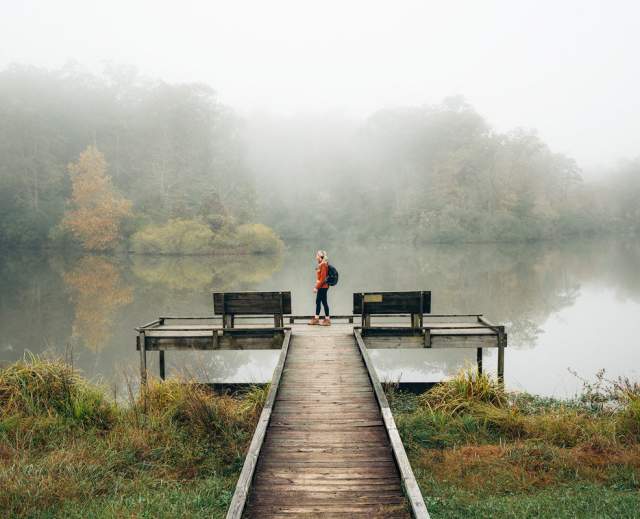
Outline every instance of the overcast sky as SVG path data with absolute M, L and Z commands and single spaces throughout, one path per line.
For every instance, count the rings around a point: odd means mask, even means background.
M 585 168 L 611 164 L 621 158 L 640 156 L 640 2 L 631 0 L 493 1 L 326 1 L 218 1 L 55 0 L 0 0 L 0 68 L 15 62 L 56 68 L 73 59 L 98 71 L 104 61 L 135 65 L 144 75 L 172 81 L 202 81 L 213 85 L 222 101 L 246 113 L 256 110 L 279 113 L 328 112 L 360 117 L 384 107 L 438 103 L 445 96 L 461 94 L 500 131 L 522 126 L 536 129 L 555 151 L 571 154 Z

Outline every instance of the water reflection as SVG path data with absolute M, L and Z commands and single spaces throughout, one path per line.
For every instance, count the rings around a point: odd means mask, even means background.
M 640 312 L 640 242 L 624 240 L 605 240 L 511 245 L 499 244 L 415 247 L 405 245 L 317 244 L 327 249 L 340 272 L 340 284 L 329 293 L 333 313 L 351 313 L 353 291 L 432 289 L 434 313 L 484 313 L 488 318 L 508 325 L 509 343 L 506 358 L 507 383 L 540 392 L 567 391 L 550 380 L 566 375 L 566 367 L 572 366 L 588 377 L 593 366 L 608 368 L 611 375 L 632 374 L 639 361 L 640 324 L 632 316 Z M 210 290 L 291 290 L 294 314 L 313 312 L 313 255 L 316 244 L 292 246 L 282 256 L 214 257 L 90 256 L 75 258 L 28 253 L 0 255 L 0 360 L 16 360 L 26 349 L 38 353 L 52 349 L 61 353 L 70 345 L 77 345 L 74 360 L 90 377 L 102 376 L 111 381 L 126 367 L 137 368 L 133 328 L 160 315 L 211 315 L 212 309 Z M 375 357 L 384 379 L 395 380 L 398 375 L 429 379 L 452 373 L 463 363 L 462 353 L 430 352 L 376 352 Z M 264 378 L 272 369 L 276 352 L 260 352 L 272 359 L 237 351 L 198 363 L 207 366 L 207 374 L 222 382 Z M 172 352 L 168 363 L 175 368 L 188 367 L 189 361 Z M 602 328 L 593 327 L 599 316 L 607 321 Z M 492 353 L 487 353 L 486 367 L 492 368 Z M 539 370 L 526 369 L 535 364 Z
M 184 257 L 139 255 L 132 258 L 131 271 L 146 284 L 159 286 L 165 289 L 184 291 L 203 291 L 207 292 L 213 289 L 222 291 L 250 287 L 268 280 L 281 265 L 282 259 L 281 255 L 207 257 L 197 256 Z
M 238 351 L 227 350 L 215 352 L 166 352 L 167 370 L 167 375 L 180 375 L 203 383 L 228 384 L 261 384 L 270 382 L 280 354 L 280 350 L 268 350 Z
M 110 340 L 116 325 L 114 321 L 117 311 L 122 307 L 131 303 L 133 299 L 133 291 L 132 287 L 125 285 L 120 274 L 120 270 L 114 262 L 106 257 L 94 256 L 87 256 L 74 263 L 71 270 L 64 272 L 63 277 L 65 283 L 70 294 L 70 301 L 74 308 L 74 319 L 72 327 L 72 337 L 95 352 L 100 351 Z
M 476 358 L 476 351 L 471 349 L 446 350 L 442 349 L 413 349 L 389 350 L 371 349 L 370 355 L 379 378 L 382 382 L 403 383 L 432 383 L 440 381 L 455 374 L 458 369 L 463 366 L 475 366 Z

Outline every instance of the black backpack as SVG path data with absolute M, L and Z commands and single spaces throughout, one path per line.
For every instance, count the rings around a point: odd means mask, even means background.
M 333 266 L 329 264 L 328 267 L 328 272 L 327 276 L 326 281 L 329 286 L 335 286 L 338 282 L 339 278 L 339 274 L 336 268 Z

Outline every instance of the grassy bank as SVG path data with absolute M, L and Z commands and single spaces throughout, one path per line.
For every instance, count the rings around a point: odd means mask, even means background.
M 118 405 L 108 399 L 100 388 L 89 383 L 65 364 L 34 359 L 12 365 L 0 371 L 0 517 L 224 517 L 267 391 L 256 388 L 239 397 L 215 395 L 202 387 L 176 380 L 152 381 L 144 397 L 131 397 L 127 405 Z
M 477 518 L 640 518 L 640 387 L 627 381 L 603 382 L 586 387 L 582 396 L 569 402 L 505 392 L 488 377 L 462 372 L 457 377 L 418 396 L 389 388 L 388 394 L 401 435 L 430 512 L 435 519 L 472 517 Z

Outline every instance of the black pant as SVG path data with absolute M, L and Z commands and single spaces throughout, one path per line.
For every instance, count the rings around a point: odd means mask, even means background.
M 325 316 L 329 318 L 329 308 L 328 304 L 327 299 L 328 288 L 318 288 L 316 296 L 316 308 L 315 315 L 320 315 L 321 303 L 324 308 Z

